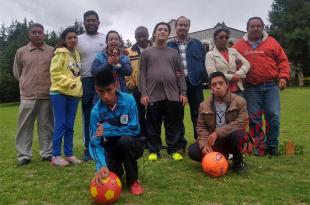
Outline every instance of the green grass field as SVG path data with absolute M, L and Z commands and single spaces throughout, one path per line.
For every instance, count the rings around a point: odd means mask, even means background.
M 284 154 L 279 157 L 261 157 L 247 156 L 248 171 L 244 176 L 240 176 L 230 171 L 223 178 L 210 178 L 203 173 L 199 163 L 192 162 L 187 156 L 182 162 L 176 162 L 169 159 L 165 151 L 162 151 L 163 156 L 158 162 L 147 162 L 147 152 L 139 161 L 140 179 L 144 186 L 145 191 L 144 195 L 138 197 L 130 195 L 125 186 L 118 204 L 128 204 L 163 205 L 178 204 L 182 205 L 227 204 L 310 204 L 310 96 L 310 88 L 291 88 L 281 92 L 281 146 L 288 141 L 292 141 L 297 149 L 297 154 L 288 155 Z M 93 162 L 85 163 L 81 165 L 64 168 L 53 167 L 47 162 L 42 162 L 38 152 L 37 134 L 34 134 L 33 151 L 33 156 L 31 164 L 21 167 L 16 166 L 15 136 L 18 107 L 17 103 L 0 105 L 0 205 L 13 204 L 34 204 L 59 205 L 63 204 L 76 205 L 93 204 L 90 198 L 89 189 L 89 182 L 96 170 Z M 77 156 L 81 157 L 83 148 L 81 130 L 81 115 L 79 111 L 75 126 L 74 150 Z M 191 127 L 188 108 L 185 119 L 186 129 L 186 136 L 190 143 L 194 142 Z

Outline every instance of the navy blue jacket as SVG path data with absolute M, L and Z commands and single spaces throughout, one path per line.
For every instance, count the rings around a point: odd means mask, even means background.
M 187 62 L 188 78 L 189 82 L 194 86 L 199 85 L 206 76 L 205 59 L 205 50 L 202 44 L 199 40 L 193 38 L 189 38 L 186 51 L 186 58 Z M 176 39 L 174 39 L 166 44 L 168 45 L 168 46 L 175 49 L 179 52 L 179 48 Z

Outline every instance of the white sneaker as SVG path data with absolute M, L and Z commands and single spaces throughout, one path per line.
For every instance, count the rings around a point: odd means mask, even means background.
M 56 156 L 58 157 L 52 157 L 51 164 L 55 166 L 65 167 L 70 165 L 70 163 L 65 160 L 60 156 Z
M 74 156 L 70 156 L 72 157 L 66 157 L 65 160 L 70 163 L 75 164 L 80 164 L 83 162 L 81 160 Z

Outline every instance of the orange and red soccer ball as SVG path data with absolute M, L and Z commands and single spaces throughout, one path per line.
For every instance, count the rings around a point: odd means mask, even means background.
M 102 183 L 97 185 L 95 182 L 94 178 L 91 180 L 90 185 L 90 193 L 93 199 L 96 204 L 105 205 L 114 203 L 119 199 L 122 189 L 121 181 L 120 180 L 117 175 L 112 172 L 109 172 L 109 176 L 106 179 L 102 180 Z
M 205 155 L 202 160 L 202 167 L 205 173 L 210 176 L 213 177 L 220 177 L 225 175 L 228 169 L 228 163 L 226 159 L 221 153 L 217 152 L 210 152 Z

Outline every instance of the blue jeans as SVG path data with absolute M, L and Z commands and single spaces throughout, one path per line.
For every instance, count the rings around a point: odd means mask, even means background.
M 64 153 L 66 157 L 73 156 L 73 145 L 74 123 L 76 115 L 78 105 L 79 101 L 79 98 L 74 97 L 61 94 L 51 95 L 51 100 L 53 108 L 54 115 L 55 121 L 55 126 L 53 136 L 53 148 L 52 155 L 56 157 L 57 156 L 61 156 L 61 150 L 62 140 L 64 137 Z
M 279 143 L 280 117 L 280 106 L 279 87 L 275 81 L 257 85 L 245 84 L 244 96 L 247 101 L 247 105 L 248 109 L 250 125 L 250 134 L 255 140 L 255 147 L 259 149 L 265 149 L 267 144 L 267 147 L 277 147 Z M 266 123 L 264 129 L 262 122 L 262 116 L 264 115 Z
M 95 93 L 94 78 L 92 77 L 84 77 L 86 78 L 82 78 L 83 93 L 82 100 L 82 110 L 83 130 L 83 140 L 86 151 L 88 148 L 90 137 L 89 131 L 90 119 L 91 111 L 93 106 L 93 102 Z

